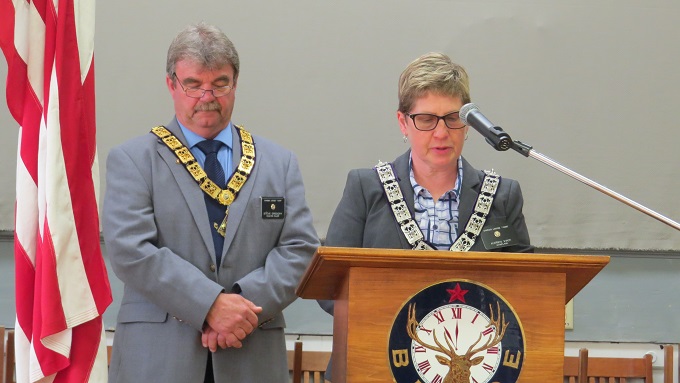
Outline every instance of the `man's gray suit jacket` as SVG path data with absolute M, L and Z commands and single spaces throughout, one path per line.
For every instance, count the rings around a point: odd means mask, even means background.
M 262 308 L 259 327 L 245 339 L 241 349 L 218 349 L 213 358 L 216 382 L 285 382 L 288 378 L 282 310 L 296 299 L 295 289 L 318 244 L 318 238 L 313 226 L 296 157 L 289 151 L 261 137 L 253 136 L 256 150 L 255 166 L 230 210 L 221 265 L 218 271 L 203 192 L 171 150 L 154 135 L 150 133 L 125 143 L 111 150 L 107 162 L 107 187 L 104 202 L 103 224 L 106 248 L 114 272 L 125 285 L 116 328 L 110 374 L 110 382 L 203 382 L 209 351 L 201 345 L 201 333 L 207 313 L 219 293 L 236 291 Z M 283 197 L 285 201 L 285 219 L 264 219 L 262 209 L 262 197 Z M 241 154 L 238 134 L 234 128 L 233 162 L 237 167 Z M 186 141 L 177 122 L 173 121 L 166 127 L 186 145 Z

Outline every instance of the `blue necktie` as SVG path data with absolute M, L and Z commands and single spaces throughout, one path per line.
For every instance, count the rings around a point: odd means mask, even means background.
M 204 169 L 209 179 L 211 180 L 221 188 L 225 188 L 225 174 L 223 169 L 217 158 L 217 154 L 223 143 L 217 140 L 205 140 L 195 144 L 206 156 L 204 165 Z M 208 195 L 204 194 L 208 215 L 210 220 L 210 224 L 216 255 L 216 260 L 217 266 L 219 269 L 221 259 L 224 241 L 224 237 L 217 232 L 216 224 L 218 227 L 225 217 L 226 207 L 220 204 Z

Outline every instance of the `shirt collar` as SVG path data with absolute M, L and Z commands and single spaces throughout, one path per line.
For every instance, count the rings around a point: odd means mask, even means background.
M 459 157 L 457 161 L 458 170 L 457 174 L 457 178 L 453 189 L 446 192 L 448 193 L 453 193 L 456 200 L 458 200 L 462 186 L 463 172 L 463 168 L 462 157 Z M 426 190 L 423 186 L 419 185 L 415 179 L 415 178 L 412 166 L 412 155 L 410 152 L 409 157 L 409 174 L 411 185 L 414 190 L 414 195 L 417 196 L 421 191 Z
M 184 126 L 178 121 L 178 123 L 187 141 L 188 147 L 192 148 L 199 142 L 200 142 L 206 139 L 195 133 Z M 231 151 L 232 147 L 232 124 L 230 121 L 226 128 L 221 131 L 214 139 L 220 141 L 226 145 Z

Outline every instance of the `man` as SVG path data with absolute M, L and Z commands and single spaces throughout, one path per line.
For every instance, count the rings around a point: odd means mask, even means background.
M 111 150 L 107 162 L 107 189 L 104 202 L 103 223 L 107 252 L 115 272 L 125 285 L 115 336 L 110 372 L 110 382 L 287 382 L 288 378 L 282 310 L 296 298 L 294 291 L 319 243 L 305 199 L 301 175 L 296 158 L 292 153 L 269 141 L 249 133 L 231 122 L 239 71 L 238 55 L 231 41 L 216 27 L 202 23 L 188 27 L 177 35 L 168 50 L 166 83 L 174 102 L 175 118 L 168 124 Z

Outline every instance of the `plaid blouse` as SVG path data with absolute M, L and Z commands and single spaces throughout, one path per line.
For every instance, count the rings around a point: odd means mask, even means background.
M 454 243 L 457 237 L 459 223 L 458 218 L 459 199 L 463 175 L 462 160 L 459 156 L 457 178 L 453 189 L 446 192 L 435 202 L 430 192 L 422 186 L 417 183 L 414 176 L 413 169 L 410 162 L 410 178 L 411 184 L 414 190 L 414 204 L 415 220 L 423 234 L 426 241 L 435 247 L 440 250 L 449 250 L 450 246 Z

